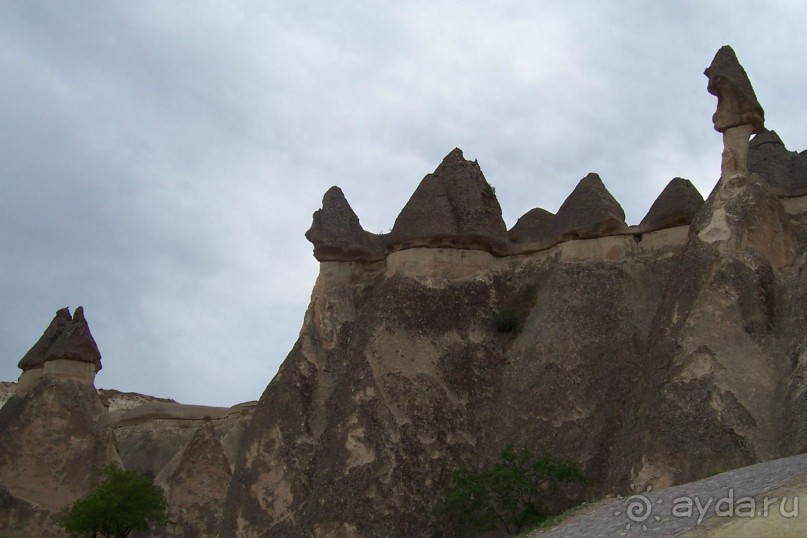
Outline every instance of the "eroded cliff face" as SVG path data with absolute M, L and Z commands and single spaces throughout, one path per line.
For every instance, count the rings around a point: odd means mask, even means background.
M 92 485 L 101 467 L 118 460 L 106 410 L 93 386 L 79 381 L 48 378 L 42 380 L 24 395 L 13 396 L 0 411 L 0 482 L 5 500 L 0 507 L 0 526 L 8 536 L 60 536 L 56 517 L 63 507 L 85 494 Z
M 570 196 L 563 219 L 535 209 L 498 248 L 413 244 L 405 248 L 391 241 L 384 261 L 323 260 L 298 342 L 258 403 L 237 459 L 224 510 L 222 536 L 426 536 L 448 532 L 436 511 L 456 467 L 489 465 L 507 443 L 570 458 L 579 463 L 593 483 L 583 495 L 623 494 L 697 479 L 722 470 L 800 452 L 806 437 L 792 430 L 797 420 L 806 418 L 803 403 L 805 356 L 801 328 L 806 318 L 803 278 L 806 199 L 779 196 L 764 177 L 751 172 L 724 177 L 705 203 L 687 181 L 675 179 L 639 227 L 620 224 L 621 210 L 598 178 L 583 178 L 585 196 Z M 514 330 L 500 331 L 503 314 L 517 321 Z

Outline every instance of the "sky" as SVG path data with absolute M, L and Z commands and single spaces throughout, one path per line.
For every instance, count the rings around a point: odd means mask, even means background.
M 6 316 L 0 327 L 0 380 L 17 380 L 17 362 L 39 337 L 58 308 L 82 306 L 104 359 L 95 386 L 173 398 L 183 403 L 225 406 L 259 398 L 298 336 L 319 266 L 304 235 L 328 187 L 339 184 L 366 231 L 386 233 L 421 179 L 456 146 L 478 163 L 496 191 L 508 227 L 534 206 L 555 212 L 582 177 L 595 171 L 625 210 L 629 224 L 637 224 L 666 184 L 675 176 L 689 178 L 706 198 L 719 176 L 721 139 L 710 123 L 717 99 L 707 93 L 704 71 L 721 45 L 731 44 L 747 72 L 766 114 L 766 127 L 776 130 L 790 151 L 807 149 L 806 3 L 795 1 L 471 1 L 148 1 L 112 2 L 19 0 L 0 3 L 0 305 Z

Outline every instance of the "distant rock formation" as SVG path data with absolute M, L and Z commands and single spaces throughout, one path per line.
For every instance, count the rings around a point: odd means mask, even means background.
M 650 231 L 684 225 L 689 225 L 704 202 L 703 198 L 691 182 L 682 178 L 674 178 L 665 188 L 653 204 L 647 214 L 642 220 L 639 227 L 642 231 Z
M 71 318 L 67 309 L 60 310 L 43 335 L 19 363 L 25 369 L 15 394 L 0 409 L 0 479 L 7 502 L 0 503 L 0 522 L 4 523 L 3 530 L 13 536 L 60 536 L 56 516 L 63 507 L 88 492 L 98 471 L 107 463 L 119 461 L 107 411 L 93 385 L 94 374 L 100 367 L 100 356 L 82 311 L 79 307 Z
M 224 501 L 231 478 L 230 464 L 225 454 L 210 420 L 205 420 L 184 448 L 179 451 L 157 476 L 155 481 L 165 489 L 168 501 L 174 512 L 174 530 L 168 534 L 174 536 L 216 536 L 220 525 Z
M 79 306 L 72 317 L 67 307 L 59 310 L 40 338 L 23 357 L 18 365 L 23 372 L 18 383 L 18 392 L 23 393 L 33 387 L 42 376 L 57 376 L 81 380 L 92 384 L 96 373 L 101 369 L 101 355 L 84 316 L 83 307 Z

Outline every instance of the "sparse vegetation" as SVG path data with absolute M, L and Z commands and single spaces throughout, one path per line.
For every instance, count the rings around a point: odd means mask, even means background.
M 482 532 L 502 528 L 510 535 L 514 535 L 529 527 L 536 525 L 550 517 L 545 501 L 548 495 L 556 494 L 561 483 L 586 483 L 586 478 L 575 463 L 550 456 L 536 457 L 527 448 L 517 449 L 509 446 L 501 452 L 499 460 L 491 467 L 481 471 L 457 470 L 452 477 L 451 488 L 446 496 L 445 510 L 455 527 L 462 531 L 473 529 Z
M 104 468 L 103 472 L 104 478 L 91 493 L 79 499 L 65 509 L 61 526 L 72 537 L 83 537 L 126 538 L 133 530 L 148 530 L 149 524 L 164 525 L 169 521 L 166 498 L 163 490 L 150 479 L 138 472 L 111 465 Z

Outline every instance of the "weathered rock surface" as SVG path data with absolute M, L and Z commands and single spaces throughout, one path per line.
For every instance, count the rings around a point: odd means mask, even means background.
M 597 237 L 620 231 L 626 230 L 624 210 L 608 191 L 597 174 L 590 173 L 580 181 L 573 191 L 560 207 L 554 219 L 555 235 L 561 240 Z
M 306 238 L 314 244 L 314 256 L 320 261 L 340 260 L 345 261 L 359 260 L 370 261 L 383 259 L 384 251 L 381 236 L 365 231 L 361 226 L 358 218 L 348 203 L 343 193 L 339 187 L 333 186 L 323 196 L 322 208 L 314 213 L 312 226 L 305 234 Z
M 163 487 L 172 510 L 174 521 L 174 528 L 167 534 L 171 536 L 216 536 L 220 525 L 224 499 L 230 482 L 231 474 L 230 464 L 218 439 L 218 435 L 209 420 L 205 420 L 186 446 L 178 452 L 156 477 L 155 482 Z
M 478 163 L 464 159 L 462 151 L 457 148 L 450 152 L 432 174 L 428 174 L 422 181 L 397 218 L 391 232 L 387 238 L 388 246 L 394 250 L 416 246 L 433 246 L 456 247 L 496 251 L 503 248 L 507 239 L 507 230 L 501 215 L 501 210 L 493 189 L 484 177 Z
M 780 196 L 801 196 L 807 194 L 807 152 L 798 153 L 787 149 L 782 141 L 775 131 L 768 131 L 757 135 L 750 142 L 750 147 L 748 155 L 748 170 L 762 177 L 776 194 Z
M 717 109 L 712 119 L 716 130 L 720 132 L 724 132 L 731 128 L 746 125 L 753 125 L 753 133 L 764 133 L 764 112 L 758 101 L 744 68 L 740 64 L 735 53 L 731 47 L 726 45 L 720 48 L 716 54 L 711 64 L 704 73 L 709 79 L 707 88 L 710 93 L 718 97 Z
M 209 420 L 229 461 L 234 463 L 239 442 L 254 410 L 255 402 L 248 402 L 228 408 L 190 405 L 152 401 L 130 409 L 110 413 L 112 426 L 118 442 L 120 457 L 125 467 L 137 470 L 152 477 L 157 475 L 180 450 L 188 444 L 201 426 Z
M 515 244 L 511 248 L 514 252 L 533 249 L 545 248 L 564 241 L 602 237 L 627 231 L 624 212 L 620 205 L 608 191 L 597 174 L 590 173 L 580 181 L 573 191 L 565 200 L 556 215 L 540 208 L 533 209 L 520 218 L 508 234 L 510 239 Z
M 555 214 L 541 208 L 533 208 L 518 219 L 514 226 L 508 232 L 508 237 L 511 242 L 516 243 L 531 243 L 548 244 L 555 240 L 553 236 Z
M 698 210 L 702 207 L 704 201 L 701 195 L 690 181 L 682 178 L 674 178 L 665 188 L 653 204 L 647 214 L 642 220 L 639 227 L 644 231 L 649 231 L 690 224 Z
M 65 506 L 88 491 L 96 473 L 103 465 L 118 460 L 106 410 L 93 386 L 78 381 L 44 378 L 26 394 L 13 396 L 0 410 L 0 482 L 11 497 L 24 502 L 10 501 L 6 512 L 0 507 L 0 521 L 21 510 L 27 513 L 26 502 L 35 509 L 57 513 Z M 14 525 L 5 530 L 23 532 Z M 36 521 L 39 516 L 34 512 L 31 516 Z
M 23 357 L 18 364 L 19 368 L 24 371 L 42 367 L 53 345 L 65 331 L 72 321 L 72 317 L 68 308 L 63 308 L 58 310 L 50 324 L 39 339 Z
M 68 308 L 59 310 L 51 323 L 40 338 L 21 360 L 18 366 L 24 371 L 41 366 L 48 361 L 63 360 L 69 360 L 93 364 L 97 373 L 101 368 L 101 355 L 84 316 L 83 307 L 79 306 L 71 317 Z

